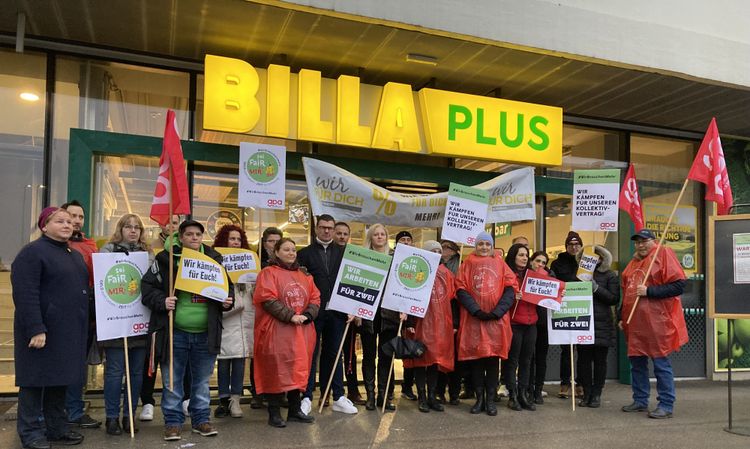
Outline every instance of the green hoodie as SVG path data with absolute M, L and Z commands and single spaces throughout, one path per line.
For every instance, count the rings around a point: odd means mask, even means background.
M 211 300 L 193 293 L 178 290 L 176 295 L 178 299 L 175 311 L 174 324 L 176 328 L 182 331 L 190 333 L 201 333 L 207 331 L 208 308 L 207 301 Z M 169 248 L 169 245 L 182 247 L 176 232 L 165 239 L 165 248 Z M 179 270 L 179 260 L 181 256 L 181 249 L 179 253 L 175 252 L 173 256 L 175 259 L 175 267 Z M 201 243 L 200 252 L 204 254 L 204 247 Z

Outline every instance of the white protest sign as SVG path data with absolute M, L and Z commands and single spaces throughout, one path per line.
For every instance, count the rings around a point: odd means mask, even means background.
M 578 231 L 617 231 L 619 212 L 618 206 L 619 198 L 620 169 L 602 169 L 600 170 L 575 170 L 574 175 L 572 229 Z
M 441 258 L 440 254 L 398 243 L 395 250 L 381 306 L 387 309 L 405 313 L 422 318 L 426 313 L 430 300 L 432 289 Z
M 94 281 L 95 303 L 97 330 L 97 340 L 101 341 L 124 337 L 130 337 L 147 334 L 151 311 L 141 303 L 141 280 L 149 265 L 148 252 L 130 252 L 129 254 L 121 253 L 94 253 L 92 256 L 94 272 Z
M 445 239 L 474 246 L 475 237 L 484 230 L 488 204 L 489 194 L 485 191 L 454 183 L 450 183 L 441 236 Z
M 549 310 L 547 321 L 549 344 L 567 345 L 572 344 L 594 344 L 594 331 L 592 286 L 591 282 L 566 282 L 565 287 L 565 292 L 560 309 L 556 311 Z
M 255 207 L 271 209 L 285 209 L 285 200 L 286 150 L 283 146 L 242 142 L 240 146 L 239 175 L 238 203 L 239 207 Z
M 337 277 L 327 309 L 334 310 L 369 320 L 373 320 L 378 306 L 392 259 L 390 255 L 378 252 L 355 245 L 349 244 L 345 250 Z

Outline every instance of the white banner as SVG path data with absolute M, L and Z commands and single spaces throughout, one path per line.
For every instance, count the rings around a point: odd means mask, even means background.
M 384 285 L 392 258 L 387 254 L 381 253 L 355 245 L 347 244 L 337 277 L 327 309 L 334 310 L 369 320 L 373 320 L 377 311 Z
M 96 313 L 97 339 L 101 341 L 124 337 L 130 337 L 147 334 L 151 311 L 141 303 L 141 280 L 149 265 L 148 252 L 132 252 L 127 255 L 123 253 L 96 253 L 92 255 L 94 272 L 95 307 Z
M 238 206 L 243 207 L 255 207 L 271 209 L 285 209 L 285 200 L 286 150 L 283 146 L 242 142 L 240 146 L 239 175 Z
M 432 289 L 441 258 L 440 254 L 401 244 L 397 244 L 394 254 L 381 306 L 387 309 L 405 313 L 421 318 L 425 316 L 430 300 Z
M 382 223 L 386 225 L 418 227 L 438 227 L 442 225 L 447 199 L 447 192 L 432 194 L 404 194 L 391 191 L 364 180 L 353 174 L 332 164 L 309 158 L 302 158 L 313 215 L 330 214 L 338 220 L 368 223 Z M 530 220 L 535 220 L 535 188 L 533 168 L 527 167 L 504 174 L 473 187 L 489 193 L 489 203 L 486 222 L 491 223 Z
M 547 320 L 549 344 L 567 345 L 572 344 L 594 344 L 594 330 L 592 284 L 588 282 L 567 282 L 565 286 L 565 295 L 562 299 L 562 303 L 558 311 L 548 310 L 548 316 Z
M 576 231 L 617 231 L 619 212 L 618 206 L 619 200 L 619 193 L 620 169 L 601 169 L 599 170 L 575 170 L 574 172 L 572 229 Z
M 487 210 L 488 195 L 486 191 L 463 186 L 455 183 L 450 183 L 446 208 L 441 234 L 442 238 L 458 243 L 464 243 L 473 246 L 476 236 L 484 230 Z

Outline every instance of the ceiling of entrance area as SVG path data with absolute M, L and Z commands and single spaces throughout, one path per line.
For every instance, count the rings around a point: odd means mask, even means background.
M 560 106 L 569 114 L 704 132 L 712 116 L 716 116 L 722 133 L 750 137 L 750 90 L 709 84 L 666 75 L 508 48 L 417 31 L 236 0 L 154 0 L 135 2 L 113 2 L 78 0 L 15 0 L 16 7 L 0 7 L 0 32 L 12 35 L 17 31 L 17 10 L 26 13 L 26 35 L 78 42 L 201 61 L 206 53 L 243 59 L 260 68 L 275 63 L 290 65 L 294 71 L 304 68 L 320 70 L 326 78 L 343 74 L 360 75 L 364 83 L 382 85 L 389 81 L 408 83 L 416 89 L 429 85 L 441 89 Z M 409 53 L 435 58 L 435 66 L 406 61 Z

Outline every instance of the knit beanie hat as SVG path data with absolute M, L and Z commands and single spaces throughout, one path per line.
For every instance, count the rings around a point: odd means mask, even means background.
M 481 231 L 477 236 L 475 240 L 475 244 L 480 242 L 481 241 L 485 241 L 489 242 L 493 247 L 494 245 L 494 240 L 491 235 L 487 232 L 485 231 Z
M 458 252 L 460 249 L 460 248 L 455 242 L 448 240 L 444 239 L 440 241 L 441 245 L 445 245 L 447 246 L 454 251 Z
M 410 239 L 414 239 L 413 238 L 410 232 L 406 231 L 401 231 L 397 233 L 395 238 L 395 242 L 398 242 L 401 238 L 405 237 L 409 237 Z
M 441 251 L 442 247 L 440 243 L 434 240 L 429 240 L 424 242 L 423 247 L 424 250 L 432 252 L 436 250 Z
M 566 246 L 572 243 L 577 243 L 581 245 L 583 245 L 583 243 L 579 234 L 574 231 L 570 231 L 567 236 L 565 242 L 565 246 Z
M 38 218 L 37 226 L 41 231 L 45 226 L 49 220 L 52 215 L 61 208 L 55 206 L 51 206 L 43 209 Z

